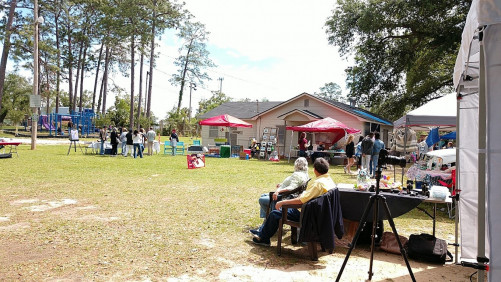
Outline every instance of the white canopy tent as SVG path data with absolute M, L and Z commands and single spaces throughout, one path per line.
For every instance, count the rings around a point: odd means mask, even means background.
M 445 128 L 452 127 L 456 127 L 456 118 L 457 114 L 456 99 L 456 95 L 452 94 L 449 94 L 429 102 L 411 111 L 393 123 L 395 128 L 404 127 L 415 127 L 424 128 L 440 126 Z
M 499 202 L 501 198 L 501 175 L 498 171 L 501 167 L 501 109 L 501 41 L 501 0 L 473 0 L 463 33 L 461 47 L 456 62 L 454 73 L 454 85 L 458 94 L 458 137 L 457 141 L 458 169 L 458 175 L 457 184 L 461 190 L 461 200 L 459 205 L 461 225 L 461 258 L 477 260 L 479 262 L 478 258 L 488 257 L 490 261 L 489 281 L 497 281 L 501 279 L 501 206 Z M 484 271 L 479 271 L 478 280 L 483 281 Z

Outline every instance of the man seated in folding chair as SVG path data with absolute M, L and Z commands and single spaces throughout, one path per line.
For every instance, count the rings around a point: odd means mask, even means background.
M 276 204 L 276 209 L 271 212 L 263 224 L 258 230 L 257 234 L 254 234 L 253 242 L 256 244 L 268 246 L 270 245 L 270 239 L 277 231 L 279 227 L 279 222 L 282 217 L 281 207 L 285 204 L 303 204 L 314 198 L 322 195 L 328 191 L 337 187 L 328 173 L 329 168 L 329 164 L 324 158 L 318 157 L 313 164 L 314 169 L 314 173 L 316 177 L 310 180 L 305 191 L 297 198 L 281 201 Z M 297 209 L 287 209 L 287 219 L 300 222 L 300 211 Z

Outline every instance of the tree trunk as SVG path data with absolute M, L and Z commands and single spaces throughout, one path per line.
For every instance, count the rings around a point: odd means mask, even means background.
M 111 51 L 107 45 L 105 55 L 105 68 L 103 78 L 103 85 L 102 102 L 103 100 L 102 107 L 102 114 L 104 115 L 106 112 L 106 102 L 107 94 L 108 74 L 108 70 L 110 58 L 110 55 Z
M 49 85 L 50 81 L 48 63 L 48 57 L 46 53 L 46 59 L 44 63 L 44 67 L 46 78 L 46 89 L 45 87 L 47 97 L 47 101 L 46 114 L 49 115 L 50 111 L 50 89 Z
M 134 59 L 135 53 L 135 36 L 136 35 L 132 34 L 131 39 L 131 45 L 130 49 L 131 55 L 131 81 L 130 108 L 130 113 L 129 120 L 130 128 L 135 128 L 134 123 L 134 115 L 133 117 L 134 111 L 134 81 L 135 77 L 134 70 L 134 63 L 135 57 Z
M 183 71 L 181 83 L 181 88 L 179 93 L 179 97 L 177 110 L 177 114 L 179 114 L 179 113 L 181 106 L 182 99 L 185 82 L 186 72 L 187 74 L 187 68 L 189 60 L 189 56 L 191 51 L 191 45 L 192 47 L 193 38 L 190 42 L 187 52 L 185 61 L 185 65 L 183 69 Z
M 71 27 L 69 23 L 67 24 L 68 42 L 68 74 L 69 94 L 68 92 L 69 98 L 69 111 L 70 115 L 73 108 L 74 101 L 73 100 L 73 84 L 72 80 L 73 74 L 73 56 L 72 52 Z M 69 17 L 69 12 L 67 12 L 67 17 Z
M 74 102 L 72 110 L 75 111 L 76 111 L 76 107 L 78 94 L 78 88 L 80 77 L 80 71 L 82 59 L 82 55 L 84 44 L 83 40 L 80 45 L 78 58 L 77 65 L 77 70 L 75 80 L 74 96 L 73 100 Z
M 138 128 L 141 126 L 139 121 L 140 121 L 141 106 L 142 94 L 142 89 L 143 71 L 144 53 L 145 52 L 141 51 L 140 60 L 140 64 L 139 83 L 139 91 L 137 116 Z M 142 46 L 144 47 L 144 45 Z M 144 48 L 142 49 L 144 50 Z
M 153 75 L 153 71 L 155 59 L 155 55 L 154 51 L 155 49 L 155 42 L 156 22 L 156 18 L 157 14 L 156 9 L 156 5 L 157 1 L 156 0 L 153 2 L 154 6 L 152 22 L 152 28 L 150 52 L 149 79 L 148 83 L 147 96 L 147 101 L 146 116 L 148 119 L 150 118 L 151 104 L 152 87 Z
M 60 89 L 61 69 L 61 54 L 60 50 L 59 33 L 59 27 L 58 23 L 59 15 L 58 13 L 55 18 L 55 29 L 56 45 L 57 51 L 56 49 L 57 55 L 57 61 L 56 82 L 56 106 L 55 113 L 59 113 L 59 101 Z
M 84 49 L 83 56 L 83 58 L 81 64 L 81 69 L 80 88 L 80 94 L 79 107 L 79 111 L 82 112 L 82 107 L 84 95 L 83 92 L 83 87 L 85 68 L 86 58 L 86 54 L 88 47 L 87 43 Z
M 5 80 L 7 63 L 11 45 L 10 40 L 11 35 L 12 31 L 12 25 L 14 17 L 14 14 L 17 2 L 16 0 L 12 0 L 10 5 L 8 17 L 7 22 L 5 29 L 5 36 L 4 38 L 2 54 L 0 62 L 0 110 L 1 112 L 2 104 L 3 92 Z
M 99 74 L 101 61 L 102 57 L 102 53 L 104 45 L 104 41 L 103 40 L 99 53 L 98 62 L 96 72 L 94 87 L 93 93 L 92 108 L 93 113 L 95 109 L 96 92 L 98 81 Z

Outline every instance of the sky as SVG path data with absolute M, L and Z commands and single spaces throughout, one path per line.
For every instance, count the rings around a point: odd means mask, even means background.
M 210 0 L 185 0 L 185 7 L 195 16 L 194 20 L 205 24 L 206 30 L 210 32 L 207 48 L 210 53 L 209 57 L 218 67 L 206 69 L 212 79 L 203 85 L 197 85 L 197 90 L 192 92 L 192 111 L 195 115 L 199 100 L 211 97 L 211 91 L 218 91 L 222 86 L 222 92 L 236 101 L 247 98 L 254 100 L 285 101 L 304 92 L 312 94 L 327 83 L 334 82 L 338 84 L 346 95 L 345 82 L 346 76 L 344 71 L 349 65 L 349 60 L 340 58 L 337 47 L 328 44 L 324 26 L 334 7 L 335 0 L 317 0 L 313 1 L 295 0 Z M 157 41 L 159 45 L 157 63 L 153 78 L 152 111 L 157 118 L 165 119 L 167 112 L 178 104 L 179 86 L 170 86 L 169 79 L 177 70 L 173 60 L 180 55 L 178 50 L 182 43 L 173 30 L 169 30 Z M 112 81 L 130 93 L 130 78 L 124 76 L 120 73 L 112 73 Z M 93 91 L 94 74 L 89 74 L 85 77 L 84 88 Z M 189 89 L 186 85 L 181 107 L 189 107 Z M 114 97 L 110 92 L 107 99 L 108 108 L 113 105 Z M 32 71 L 26 70 L 21 73 L 27 77 L 32 77 Z M 144 63 L 144 74 L 149 69 L 148 62 Z M 138 77 L 134 95 L 138 95 Z M 146 79 L 143 78 L 143 93 L 146 86 Z M 139 64 L 136 64 L 136 76 L 139 72 Z M 12 70 L 14 64 L 9 64 L 8 69 Z M 223 78 L 221 85 L 219 78 Z
M 236 100 L 247 98 L 254 100 L 266 98 L 270 101 L 285 101 L 303 92 L 312 93 L 317 92 L 325 83 L 336 82 L 346 94 L 345 85 L 346 76 L 344 70 L 348 65 L 348 61 L 339 57 L 337 47 L 328 44 L 324 26 L 326 20 L 332 13 L 334 6 L 334 0 L 317 0 L 313 1 L 295 0 L 257 0 L 253 1 L 233 0 L 186 0 L 186 8 L 195 16 L 195 20 L 204 24 L 210 33 L 207 45 L 210 52 L 210 57 L 218 66 L 207 70 L 212 79 L 203 86 L 197 85 L 197 90 L 192 92 L 192 108 L 194 113 L 200 100 L 207 99 L 212 95 L 211 91 L 219 90 L 221 85 L 218 78 L 222 78 L 222 92 Z M 178 56 L 179 41 L 169 33 L 162 37 L 159 57 L 153 84 L 152 109 L 157 117 L 163 118 L 170 109 L 177 105 L 179 88 L 171 86 L 168 82 L 171 73 L 176 71 L 172 59 Z M 189 88 L 186 87 L 182 105 L 189 108 Z

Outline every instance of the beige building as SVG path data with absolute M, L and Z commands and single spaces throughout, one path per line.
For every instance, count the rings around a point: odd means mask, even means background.
M 260 143 L 264 135 L 273 128 L 277 128 L 277 144 L 276 149 L 281 156 L 288 156 L 291 145 L 296 147 L 299 133 L 286 130 L 286 126 L 297 126 L 328 117 L 338 120 L 349 127 L 361 130 L 361 134 L 365 135 L 371 131 L 377 131 L 381 133 L 381 140 L 389 147 L 389 141 L 388 133 L 392 132 L 393 124 L 389 121 L 365 110 L 339 102 L 322 99 L 307 93 L 303 93 L 284 102 L 227 102 L 201 116 L 204 119 L 223 114 L 228 114 L 243 120 L 253 125 L 253 128 L 231 128 L 208 126 L 202 126 L 201 134 L 204 146 L 216 144 L 217 139 L 226 139 L 228 143 L 249 147 L 253 137 Z M 322 139 L 314 133 L 309 133 L 307 139 L 317 143 Z M 344 146 L 344 138 L 334 145 L 340 147 Z

